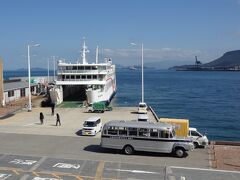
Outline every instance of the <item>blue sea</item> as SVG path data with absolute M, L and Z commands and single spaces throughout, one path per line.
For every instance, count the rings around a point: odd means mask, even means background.
M 159 117 L 178 118 L 190 119 L 190 127 L 196 127 L 201 132 L 206 134 L 210 140 L 219 140 L 240 141 L 240 72 L 224 72 L 184 71 L 175 71 L 151 69 L 145 69 L 144 73 L 145 91 L 145 102 L 153 108 Z M 112 102 L 114 106 L 137 106 L 141 99 L 141 71 L 139 70 L 117 69 L 117 93 Z M 27 76 L 27 72 L 22 72 L 4 71 L 4 78 L 12 76 Z M 32 72 L 32 76 L 46 76 L 47 72 L 40 71 L 38 72 Z

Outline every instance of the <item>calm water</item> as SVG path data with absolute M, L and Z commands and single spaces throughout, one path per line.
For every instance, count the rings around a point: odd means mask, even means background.
M 200 132 L 206 132 L 210 140 L 227 140 L 240 141 L 240 72 L 178 72 L 174 71 L 146 69 L 145 72 L 145 102 L 155 110 L 159 117 L 178 118 L 185 118 L 190 120 L 190 126 L 198 128 Z M 117 69 L 117 83 L 118 91 L 113 101 L 113 104 L 119 106 L 137 106 L 141 99 L 141 70 L 132 71 L 127 69 Z M 27 73 L 21 72 L 16 73 L 8 72 L 4 73 L 5 78 L 12 75 L 17 76 L 27 76 Z M 47 75 L 47 72 L 36 72 L 31 75 Z

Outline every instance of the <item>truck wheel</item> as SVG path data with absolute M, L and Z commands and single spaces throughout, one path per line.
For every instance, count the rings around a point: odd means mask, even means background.
M 134 151 L 132 146 L 128 145 L 127 144 L 124 148 L 124 153 L 128 155 L 129 155 L 133 154 L 133 150 Z
M 194 149 L 198 148 L 199 146 L 197 142 L 192 143 L 194 144 Z
M 185 153 L 185 150 L 183 148 L 179 148 L 175 150 L 175 152 L 176 156 L 180 158 L 184 157 Z

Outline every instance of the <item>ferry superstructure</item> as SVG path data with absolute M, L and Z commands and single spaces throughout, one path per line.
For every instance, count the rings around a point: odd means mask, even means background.
M 89 52 L 86 45 L 85 46 L 85 40 L 82 47 L 82 64 L 78 61 L 75 63 L 66 63 L 65 60 L 58 60 L 57 80 L 55 81 L 55 85 L 50 92 L 51 100 L 57 104 L 61 103 L 66 98 L 74 94 L 74 98 L 83 101 L 87 102 L 88 104 L 92 104 L 96 102 L 104 102 L 108 105 L 114 96 L 116 92 L 116 84 L 115 65 L 112 64 L 112 60 L 109 58 L 105 58 L 103 63 L 98 63 L 98 46 L 96 52 L 96 61 L 93 63 L 88 63 L 86 56 L 85 54 Z

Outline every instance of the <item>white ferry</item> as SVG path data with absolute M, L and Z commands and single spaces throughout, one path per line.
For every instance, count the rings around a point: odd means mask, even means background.
M 96 52 L 96 63 L 88 63 L 86 56 L 85 54 L 89 52 L 86 45 L 84 41 L 81 53 L 82 53 L 82 64 L 78 61 L 75 63 L 66 63 L 65 60 L 59 60 L 58 63 L 57 78 L 55 81 L 55 85 L 50 91 L 50 96 L 53 103 L 58 104 L 72 96 L 74 98 L 71 100 L 77 100 L 85 102 L 89 105 L 98 102 L 104 102 L 108 105 L 114 96 L 116 92 L 116 84 L 115 65 L 112 64 L 112 60 L 108 58 L 105 58 L 103 63 L 98 63 L 98 46 Z

